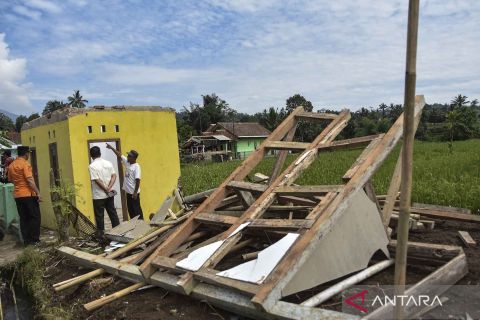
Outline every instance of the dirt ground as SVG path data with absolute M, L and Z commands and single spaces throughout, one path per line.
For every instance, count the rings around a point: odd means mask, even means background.
M 159 288 L 154 288 L 136 292 L 108 304 L 93 312 L 86 312 L 83 308 L 83 304 L 119 290 L 129 285 L 128 283 L 117 278 L 110 280 L 109 276 L 99 279 L 59 293 L 52 293 L 53 297 L 52 306 L 60 306 L 67 309 L 72 309 L 75 319 L 167 319 L 193 319 L 197 320 L 216 319 L 246 319 L 212 306 L 204 301 L 198 301 L 191 298 L 168 292 Z M 468 231 L 475 240 L 480 244 L 480 226 L 476 224 L 440 221 L 436 223 L 435 228 L 431 230 L 414 231 L 410 233 L 410 240 L 413 241 L 464 246 L 457 234 L 458 230 Z M 46 280 L 50 285 L 84 273 L 90 270 L 79 267 L 67 259 L 54 255 L 48 265 Z M 480 245 L 475 248 L 464 248 L 466 253 L 470 272 L 458 283 L 468 285 L 480 285 Z M 435 270 L 430 267 L 422 266 L 409 266 L 407 273 L 407 283 L 415 283 Z M 362 284 L 380 284 L 389 285 L 393 283 L 393 266 L 383 272 L 368 279 Z M 341 301 L 333 299 L 321 306 L 339 311 L 341 307 Z M 302 301 L 304 297 L 295 295 L 287 300 L 294 302 Z

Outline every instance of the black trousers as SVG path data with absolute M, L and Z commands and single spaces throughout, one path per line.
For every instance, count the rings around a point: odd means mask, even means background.
M 143 213 L 140 202 L 140 194 L 138 194 L 137 199 L 133 199 L 133 195 L 126 193 L 127 199 L 127 206 L 129 214 L 129 217 L 132 218 L 139 215 L 139 219 L 144 219 L 143 217 Z
M 30 197 L 25 197 L 15 198 L 16 205 L 20 220 L 20 229 L 25 246 L 26 245 L 34 244 L 40 241 L 40 233 L 41 217 L 39 204 L 38 199 L 35 195 Z
M 113 228 L 120 224 L 117 213 L 114 203 L 114 197 L 110 197 L 105 199 L 94 199 L 93 202 L 94 211 L 97 228 L 100 232 L 105 230 L 104 221 L 104 211 L 106 210 L 111 222 Z

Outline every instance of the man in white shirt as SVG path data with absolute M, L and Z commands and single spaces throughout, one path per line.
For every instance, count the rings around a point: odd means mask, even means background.
M 115 193 L 112 189 L 116 179 L 116 174 L 112 163 L 101 158 L 101 152 L 99 146 L 95 146 L 90 149 L 90 154 L 92 161 L 89 167 L 90 176 L 92 184 L 92 197 L 96 223 L 98 231 L 102 233 L 104 232 L 104 210 L 106 210 L 111 222 L 113 228 L 120 224 L 117 214 L 114 203 L 114 197 Z
M 127 205 L 130 218 L 137 216 L 139 216 L 139 219 L 143 219 L 143 213 L 140 202 L 140 192 L 141 170 L 140 165 L 136 161 L 138 157 L 138 152 L 134 150 L 129 151 L 126 157 L 117 150 L 107 143 L 107 148 L 111 150 L 120 158 L 125 167 L 125 175 L 123 185 L 123 190 L 125 191 L 127 199 Z

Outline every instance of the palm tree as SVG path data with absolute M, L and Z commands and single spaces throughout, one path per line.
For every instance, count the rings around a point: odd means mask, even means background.
M 82 96 L 80 94 L 79 90 L 75 90 L 73 95 L 68 97 L 68 105 L 75 108 L 85 108 L 86 104 L 84 103 L 88 103 L 88 100 L 84 100 Z
M 63 101 L 55 100 L 51 100 L 47 102 L 43 110 L 42 115 L 46 115 L 53 112 L 53 111 L 62 109 L 67 106 Z
M 450 110 L 452 111 L 455 107 L 461 108 L 462 107 L 469 103 L 467 96 L 465 96 L 461 94 L 460 94 L 451 100 Z

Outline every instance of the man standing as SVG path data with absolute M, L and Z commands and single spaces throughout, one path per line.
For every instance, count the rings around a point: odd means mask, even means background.
M 92 159 L 92 162 L 89 166 L 90 177 L 92 182 L 92 193 L 94 212 L 98 232 L 103 234 L 105 228 L 104 225 L 104 210 L 106 210 L 111 222 L 113 228 L 120 224 L 115 207 L 114 202 L 115 191 L 111 191 L 116 180 L 116 174 L 113 165 L 108 161 L 101 158 L 101 152 L 98 146 L 90 147 L 90 155 Z
M 107 143 L 107 148 L 113 151 L 122 161 L 125 167 L 125 176 L 123 186 L 123 190 L 125 191 L 127 198 L 127 205 L 130 218 L 137 216 L 141 219 L 143 219 L 143 213 L 140 202 L 140 190 L 141 170 L 140 166 L 136 161 L 139 155 L 137 151 L 132 150 L 128 153 L 126 157 L 117 150 Z
M 23 240 L 25 245 L 34 245 L 39 243 L 41 218 L 39 203 L 41 200 L 39 191 L 35 183 L 32 172 L 32 168 L 28 161 L 30 151 L 28 146 L 20 146 L 17 148 L 18 156 L 9 166 L 8 171 L 8 180 L 14 184 L 14 190 L 13 194 L 16 203 L 17 209 L 20 219 L 20 228 Z

